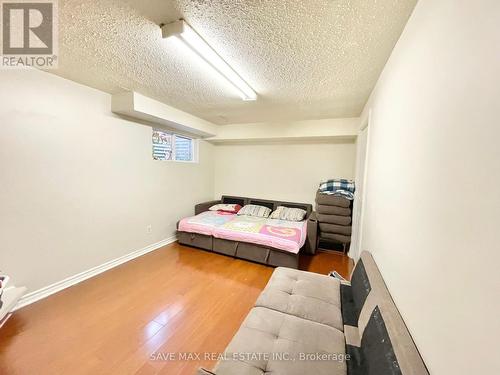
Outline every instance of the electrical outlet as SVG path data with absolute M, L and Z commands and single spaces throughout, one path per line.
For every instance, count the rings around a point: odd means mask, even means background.
M 152 233 L 152 225 L 150 225 L 152 224 L 148 225 L 146 229 L 147 231 L 147 233 Z

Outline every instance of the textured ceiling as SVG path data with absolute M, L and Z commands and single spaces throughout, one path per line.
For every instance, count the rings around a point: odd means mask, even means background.
M 417 0 L 311 0 L 307 1 L 261 0 L 203 0 L 181 1 L 155 0 L 129 1 L 109 0 L 103 1 L 59 0 L 59 69 L 51 72 L 72 80 L 112 93 L 128 90 L 133 90 L 217 124 L 314 119 L 342 117 L 355 117 L 359 115 Z M 232 89 L 213 77 L 188 51 L 170 39 L 162 40 L 159 24 L 173 21 L 183 17 L 252 86 L 259 96 L 256 102 L 243 102 Z

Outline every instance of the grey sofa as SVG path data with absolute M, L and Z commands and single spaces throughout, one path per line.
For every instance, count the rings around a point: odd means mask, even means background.
M 370 254 L 364 251 L 354 270 L 350 285 L 328 276 L 285 268 L 277 268 L 260 296 L 226 349 L 222 358 L 212 371 L 199 368 L 198 374 L 235 375 L 261 375 L 269 373 L 275 375 L 363 375 L 429 375 L 426 368 Z
M 294 268 L 298 268 L 299 255 L 301 251 L 311 254 L 315 253 L 316 246 L 318 225 L 312 210 L 312 204 L 279 201 L 235 196 L 222 196 L 220 200 L 216 200 L 197 204 L 195 207 L 195 214 L 197 215 L 208 210 L 211 206 L 219 203 L 232 204 L 239 204 L 242 206 L 249 204 L 261 205 L 274 210 L 279 206 L 291 207 L 304 209 L 306 211 L 307 229 L 307 239 L 302 249 L 296 254 L 270 247 L 245 242 L 228 240 L 216 238 L 212 236 L 202 234 L 179 231 L 177 231 L 177 237 L 180 244 L 191 246 L 218 253 L 277 267 L 280 266 Z

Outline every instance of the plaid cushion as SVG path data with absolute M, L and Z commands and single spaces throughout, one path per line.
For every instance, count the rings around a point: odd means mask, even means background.
M 330 180 L 325 181 L 327 182 L 322 182 L 319 187 L 319 191 L 322 192 L 335 192 L 339 190 L 346 191 L 352 193 L 356 192 L 355 191 L 355 185 L 353 180 L 341 179 L 334 179 Z
M 340 196 L 344 197 L 349 200 L 353 200 L 354 199 L 354 195 L 352 192 L 345 190 L 340 189 L 333 192 L 325 192 L 325 194 L 331 194 L 335 196 Z

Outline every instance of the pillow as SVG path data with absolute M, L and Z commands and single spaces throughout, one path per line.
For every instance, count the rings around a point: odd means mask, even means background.
M 217 204 L 212 206 L 208 209 L 211 211 L 219 211 L 233 213 L 237 213 L 241 208 L 242 207 L 238 204 Z
M 277 219 L 291 221 L 302 221 L 306 215 L 307 213 L 305 210 L 297 208 L 291 208 L 282 206 L 278 206 L 278 208 L 271 214 L 270 218 L 273 219 Z
M 255 205 L 249 204 L 251 205 L 246 205 L 236 214 L 240 215 L 244 215 L 260 217 L 267 218 L 271 212 L 271 209 L 268 208 L 263 206 Z

